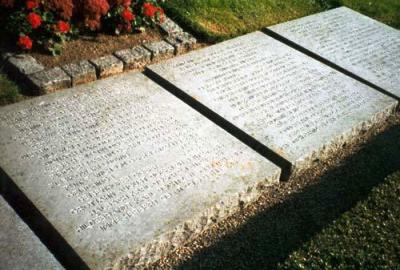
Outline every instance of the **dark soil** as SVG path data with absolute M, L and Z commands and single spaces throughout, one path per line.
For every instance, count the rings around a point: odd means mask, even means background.
M 132 48 L 132 47 L 149 42 L 162 40 L 163 35 L 159 29 L 153 29 L 147 28 L 145 32 L 139 33 L 116 36 L 117 35 L 99 34 L 95 36 L 87 35 L 81 35 L 78 39 L 67 42 L 64 47 L 62 54 L 58 56 L 53 56 L 49 53 L 40 49 L 34 48 L 31 55 L 47 68 L 58 66 L 77 61 L 82 60 L 95 58 L 109 54 L 122 49 Z M 0 47 L 5 48 L 7 51 L 18 52 L 17 46 L 9 41 L 6 37 L 0 35 Z

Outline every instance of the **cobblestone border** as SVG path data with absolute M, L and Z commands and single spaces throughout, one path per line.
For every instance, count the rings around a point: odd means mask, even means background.
M 164 22 L 158 25 L 162 31 L 166 36 L 163 40 L 141 45 L 128 49 L 120 50 L 108 55 L 93 59 L 87 59 L 77 62 L 70 63 L 65 65 L 47 69 L 33 57 L 27 54 L 14 54 L 7 52 L 0 52 L 0 60 L 4 62 L 5 70 L 10 76 L 20 84 L 27 86 L 31 89 L 32 94 L 44 94 L 86 83 L 124 72 L 130 70 L 141 70 L 147 65 L 154 62 L 170 58 L 176 55 L 184 53 L 193 49 L 197 41 L 192 35 L 186 32 L 178 25 L 174 21 L 167 17 Z

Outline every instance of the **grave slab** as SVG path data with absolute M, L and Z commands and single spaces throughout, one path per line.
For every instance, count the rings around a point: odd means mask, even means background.
M 341 67 L 399 97 L 400 97 L 400 31 L 383 24 L 345 7 L 335 9 L 270 27 L 268 29 Z
M 7 203 L 1 195 L 0 197 L 0 269 L 9 270 L 17 269 L 20 270 L 40 270 L 44 269 L 55 270 L 59 270 L 64 269 L 24 222 L 20 218 Z
M 127 73 L 96 82 L 0 108 L 0 153 L 0 166 L 12 180 L 85 262 L 92 269 L 138 267 L 145 265 L 178 246 L 227 214 L 239 210 L 242 204 L 255 199 L 261 191 L 257 187 L 277 182 L 280 174 L 279 168 L 140 73 Z
M 345 142 L 349 140 L 361 130 L 389 116 L 396 106 L 396 101 L 345 75 L 336 71 L 309 57 L 260 32 L 256 32 L 240 37 L 148 67 L 146 71 L 148 75 L 166 86 L 172 84 L 171 91 L 190 99 L 194 106 L 201 104 L 215 113 L 210 117 L 221 117 L 260 143 L 295 165 L 300 170 L 303 166 L 312 164 L 312 160 L 320 158 L 319 152 L 326 153 L 338 146 L 338 142 Z

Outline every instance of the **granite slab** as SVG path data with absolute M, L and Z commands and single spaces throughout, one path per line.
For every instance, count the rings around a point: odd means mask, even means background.
M 269 27 L 268 29 L 343 68 L 393 94 L 400 98 L 400 31 L 397 30 L 345 7 L 339 8 Z
M 364 128 L 390 115 L 396 105 L 396 101 L 353 79 L 315 60 L 260 32 L 255 32 L 154 65 L 149 66 L 146 71 L 148 75 L 179 95 L 189 97 L 194 104 L 201 104 L 251 137 L 293 164 L 299 169 L 305 164 L 309 165 L 312 159 L 319 159 L 319 151 L 329 151 L 330 147 L 338 147 L 337 142 L 345 142 Z
M 0 109 L 0 154 L 0 166 L 91 269 L 121 269 L 125 267 L 139 267 L 159 258 L 228 213 L 239 210 L 240 206 L 256 198 L 259 194 L 259 185 L 268 185 L 279 180 L 280 169 L 140 73 L 127 73 L 1 108 Z
M 64 269 L 30 229 L 0 195 L 0 269 L 5 270 L 41 270 L 45 269 L 52 270 L 59 270 Z

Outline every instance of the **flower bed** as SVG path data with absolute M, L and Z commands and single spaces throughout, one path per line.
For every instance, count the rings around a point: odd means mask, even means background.
M 8 35 L 15 40 L 16 44 L 23 50 L 28 51 L 36 47 L 44 49 L 50 52 L 54 55 L 60 54 L 64 43 L 71 38 L 78 36 L 79 32 L 90 32 L 94 33 L 103 32 L 112 33 L 118 35 L 122 33 L 142 32 L 145 27 L 151 27 L 163 21 L 164 17 L 164 13 L 159 3 L 159 0 L 0 0 L 0 17 L 1 23 L 5 25 L 5 29 Z

